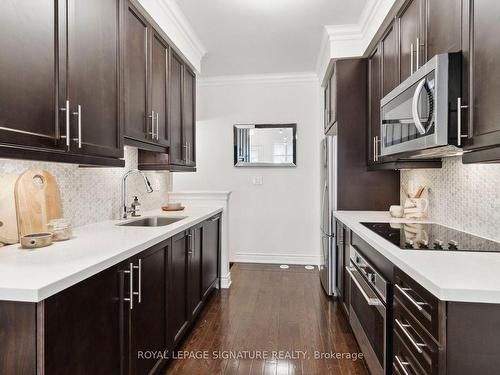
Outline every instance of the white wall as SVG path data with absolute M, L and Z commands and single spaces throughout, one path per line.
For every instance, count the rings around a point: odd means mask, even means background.
M 319 229 L 320 203 L 318 198 L 319 184 L 321 125 L 317 109 L 319 105 L 318 82 L 313 80 L 296 82 L 289 78 L 281 81 L 263 79 L 238 81 L 234 80 L 199 84 L 197 95 L 197 173 L 175 173 L 173 184 L 174 191 L 191 190 L 231 190 L 230 207 L 230 261 L 238 261 L 310 264 L 318 264 L 320 252 Z M 247 123 L 294 123 L 298 126 L 297 168 L 234 168 L 233 163 L 233 125 Z M 263 176 L 263 185 L 252 185 L 252 176 Z

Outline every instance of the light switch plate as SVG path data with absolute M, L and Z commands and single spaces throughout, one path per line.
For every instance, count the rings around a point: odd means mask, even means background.
M 256 185 L 263 185 L 263 177 L 261 176 L 254 176 L 253 179 L 253 184 Z

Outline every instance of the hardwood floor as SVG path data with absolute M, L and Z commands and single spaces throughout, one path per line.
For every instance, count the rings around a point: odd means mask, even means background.
M 231 268 L 232 284 L 230 289 L 215 292 L 190 334 L 176 353 L 178 357 L 197 354 L 202 359 L 184 358 L 173 359 L 163 375 L 184 374 L 271 374 L 275 375 L 318 374 L 368 374 L 363 359 L 352 360 L 360 353 L 347 321 L 338 304 L 326 296 L 321 288 L 317 269 L 310 272 L 301 266 L 292 266 L 287 270 L 281 270 L 278 265 L 236 264 Z M 343 359 L 315 359 L 315 353 L 345 353 Z

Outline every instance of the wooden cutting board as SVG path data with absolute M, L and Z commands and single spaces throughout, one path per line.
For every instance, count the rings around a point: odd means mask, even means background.
M 17 213 L 18 231 L 20 236 L 47 231 L 47 224 L 50 220 L 62 217 L 60 194 L 56 179 L 48 171 L 34 169 L 30 169 L 20 175 L 17 181 L 15 191 L 15 197 Z
M 16 215 L 15 192 L 15 187 L 19 174 L 7 174 L 0 177 L 0 242 L 7 244 L 13 244 L 19 242 L 17 219 Z

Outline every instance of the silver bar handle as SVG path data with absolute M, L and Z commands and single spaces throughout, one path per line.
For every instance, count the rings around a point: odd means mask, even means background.
M 414 45 L 415 44 L 411 43 L 410 48 L 410 69 L 412 75 L 414 72 Z
M 376 137 L 373 137 L 373 161 L 376 161 Z
M 416 69 L 417 71 L 420 67 L 420 47 L 421 47 L 420 43 L 420 39 L 421 38 L 417 37 L 416 42 Z
M 409 375 L 411 374 L 407 371 L 405 366 L 410 366 L 411 368 L 411 364 L 409 362 L 403 361 L 401 360 L 399 356 L 396 355 L 395 358 L 396 362 L 402 371 L 403 371 L 404 375 Z
M 196 236 L 196 233 L 194 229 L 192 232 L 191 248 L 191 252 L 194 257 L 195 254 L 196 245 L 195 247 Z
M 129 266 L 129 270 L 124 271 L 124 273 L 129 275 L 129 298 L 124 298 L 124 301 L 129 302 L 129 309 L 132 310 L 133 310 L 133 294 L 134 296 L 133 287 L 133 271 L 134 267 L 133 263 L 130 263 Z
M 65 112 L 66 126 L 66 135 L 60 137 L 66 139 L 66 145 L 69 149 L 70 145 L 70 101 L 66 99 L 65 106 L 66 107 L 60 108 L 60 112 L 61 111 Z
M 419 353 L 423 353 L 421 347 L 425 347 L 428 346 L 424 343 L 420 343 L 416 342 L 414 338 L 411 335 L 407 328 L 412 326 L 409 324 L 405 324 L 401 323 L 398 319 L 395 319 L 396 324 L 398 325 L 408 339 L 418 352 Z
M 193 244 L 192 246 L 193 238 L 193 232 L 191 229 L 190 231 L 187 235 L 189 243 L 188 244 L 188 254 L 191 255 L 193 254 Z
M 78 132 L 78 136 L 79 137 L 72 139 L 78 143 L 78 148 L 82 149 L 82 134 L 81 136 L 82 128 L 82 106 L 80 105 L 78 105 L 77 110 L 77 112 L 73 112 L 73 115 L 77 116 Z
M 457 145 L 460 146 L 462 145 L 461 139 L 463 138 L 467 138 L 468 136 L 462 134 L 462 120 L 461 122 L 462 109 L 467 109 L 469 105 L 462 105 L 462 98 L 458 96 L 457 101 Z
M 382 302 L 377 298 L 373 298 L 367 295 L 363 288 L 357 279 L 353 272 L 356 270 L 347 266 L 345 268 L 349 275 L 350 275 L 351 279 L 355 284 L 364 298 L 368 305 L 373 306 L 383 305 L 382 304 Z
M 184 161 L 188 161 L 186 160 L 187 158 L 187 142 L 184 142 L 182 148 L 183 146 L 183 156 L 182 160 Z
M 420 311 L 424 310 L 423 309 L 422 305 L 426 305 L 427 304 L 423 302 L 419 302 L 412 298 L 407 291 L 409 291 L 412 289 L 408 288 L 403 288 L 401 287 L 397 284 L 395 284 L 395 286 L 404 296 L 409 301 Z
M 154 140 L 155 138 L 155 111 L 152 111 L 150 116 L 149 114 L 147 117 L 147 118 L 151 118 L 151 132 L 149 132 L 147 133 L 151 135 L 151 139 Z
M 156 139 L 159 140 L 159 117 L 160 115 L 158 111 L 156 114 Z
M 139 259 L 138 262 L 138 266 L 135 266 L 134 264 L 133 268 L 138 270 L 138 290 L 137 292 L 133 292 L 133 295 L 137 295 L 138 297 L 138 303 L 141 303 L 142 301 L 142 259 Z

